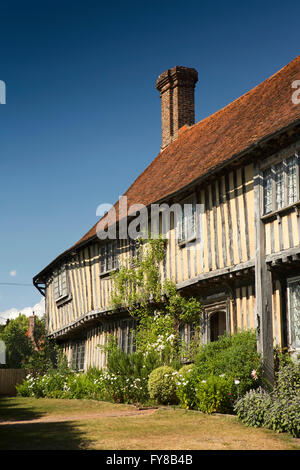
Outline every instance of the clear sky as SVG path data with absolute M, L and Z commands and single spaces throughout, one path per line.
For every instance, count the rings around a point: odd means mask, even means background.
M 0 105 L 0 185 L 1 189 L 0 282 L 31 283 L 32 277 L 59 254 L 79 239 L 96 221 L 96 208 L 99 203 L 113 203 L 160 151 L 160 102 L 155 82 L 159 74 L 175 65 L 195 67 L 200 75 L 195 94 L 196 122 L 218 110 L 274 73 L 300 53 L 299 29 L 300 1 L 216 1 L 212 2 L 172 0 L 123 1 L 105 2 L 89 0 L 81 1 L 8 1 L 2 0 L 0 7 L 0 80 L 5 81 L 7 89 L 7 105 Z M 4 286 L 0 284 L 0 317 L 10 308 L 22 309 L 40 302 L 41 295 L 31 286 Z

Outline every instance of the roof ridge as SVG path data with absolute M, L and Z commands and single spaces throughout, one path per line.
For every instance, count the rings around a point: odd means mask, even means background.
M 250 94 L 252 95 L 255 91 L 256 90 L 267 82 L 272 80 L 285 69 L 289 67 L 296 61 L 300 59 L 300 55 L 299 55 L 293 59 L 287 64 L 280 69 L 272 75 L 256 85 L 252 88 L 234 100 L 229 103 L 208 116 L 199 121 L 192 126 L 189 127 L 193 128 L 196 127 L 201 123 L 205 121 L 210 119 L 220 113 L 224 110 L 229 108 L 233 106 L 234 104 L 243 99 L 248 95 Z

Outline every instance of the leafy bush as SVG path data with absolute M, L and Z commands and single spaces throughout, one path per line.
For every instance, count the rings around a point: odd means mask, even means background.
M 20 385 L 16 387 L 18 395 L 25 396 L 32 396 L 38 398 L 42 397 L 57 398 L 62 398 L 64 391 L 64 387 L 66 380 L 66 376 L 59 373 L 53 373 L 34 377 L 28 374 L 25 381 Z
M 231 411 L 233 407 L 233 395 L 234 383 L 231 378 L 224 377 L 220 377 L 212 375 L 205 380 L 199 380 L 196 386 L 196 408 L 201 411 L 209 414 L 214 412 L 225 413 Z
M 295 437 L 300 437 L 300 366 L 285 360 L 279 371 L 276 385 L 271 393 L 264 392 L 260 389 L 256 391 L 252 391 L 247 394 L 236 402 L 235 407 L 238 416 L 244 424 L 257 427 L 263 426 L 278 432 L 288 432 Z
M 276 397 L 282 400 L 287 400 L 300 395 L 300 370 L 299 365 L 292 362 L 289 362 L 282 366 L 279 370 L 277 378 L 276 385 L 274 389 L 274 393 Z
M 188 364 L 181 367 L 178 372 L 179 376 L 181 376 L 185 377 L 189 376 L 192 371 L 194 367 L 194 365 L 192 364 Z
M 195 370 L 193 363 L 188 365 L 184 365 L 178 372 L 177 391 L 177 396 L 179 400 L 180 406 L 185 409 L 192 409 L 196 408 L 196 394 L 195 387 L 198 379 L 195 373 L 193 373 Z
M 173 404 L 178 401 L 176 393 L 176 385 L 178 372 L 177 372 L 172 368 L 168 366 L 161 366 L 151 372 L 148 383 L 148 387 L 150 398 L 161 404 Z
M 285 365 L 281 367 L 278 373 L 277 382 L 271 395 L 272 399 L 271 404 L 265 415 L 264 426 L 278 432 L 289 432 L 295 437 L 300 437 L 300 370 L 299 365 L 291 362 L 285 362 Z
M 234 410 L 241 421 L 247 426 L 258 427 L 263 426 L 265 418 L 265 414 L 267 410 L 271 403 L 271 398 L 269 394 L 265 392 L 262 388 L 255 390 L 251 390 L 243 397 L 238 400 L 237 401 L 234 406 Z
M 275 399 L 271 400 L 271 404 L 265 413 L 264 426 L 275 431 L 280 432 L 288 432 L 295 437 L 300 437 L 300 396 L 296 396 L 289 400 Z
M 243 396 L 248 390 L 259 387 L 259 380 L 256 379 L 257 375 L 251 375 L 253 370 L 260 376 L 261 367 L 260 358 L 257 350 L 256 333 L 249 331 L 245 331 L 232 335 L 225 335 L 219 338 L 219 340 L 209 343 L 200 347 L 195 359 L 195 367 L 197 370 L 197 374 L 202 380 L 208 378 L 212 375 L 217 376 L 224 374 L 227 378 L 231 377 L 234 380 L 240 380 L 238 394 Z
M 88 372 L 85 374 L 70 372 L 66 374 L 62 374 L 61 372 L 53 372 L 39 376 L 27 375 L 26 380 L 21 384 L 16 387 L 18 395 L 28 397 L 30 396 L 38 398 L 42 397 L 53 398 L 74 398 L 78 399 L 82 398 L 99 399 L 105 399 L 106 395 L 106 376 L 100 371 L 96 372 Z
M 149 373 L 160 364 L 159 354 L 150 353 L 145 356 L 141 353 L 133 353 L 128 355 L 112 346 L 109 347 L 107 370 L 103 371 L 93 368 L 89 369 L 86 373 L 77 373 L 68 368 L 67 363 L 64 356 L 59 354 L 57 366 L 55 369 L 51 369 L 47 374 L 34 376 L 29 374 L 23 384 L 19 385 L 17 389 L 19 395 L 26 396 L 58 398 L 72 398 L 79 399 L 84 398 L 104 400 L 111 400 L 116 402 L 129 403 L 143 403 L 149 400 L 148 383 Z
M 19 384 L 16 385 L 17 395 L 20 396 L 25 397 L 29 397 L 33 396 L 32 394 L 32 390 L 30 386 L 30 382 L 28 380 L 24 380 L 23 383 Z
M 160 358 L 158 353 L 152 352 L 145 354 L 138 352 L 127 354 L 116 347 L 112 344 L 108 352 L 106 380 L 107 395 L 114 401 L 124 403 L 142 403 L 149 400 L 148 386 L 148 379 L 151 372 L 160 365 Z

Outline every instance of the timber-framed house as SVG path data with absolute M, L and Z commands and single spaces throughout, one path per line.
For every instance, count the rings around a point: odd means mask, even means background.
M 300 191 L 299 184 L 300 142 L 300 107 L 296 86 L 300 76 L 300 56 L 278 72 L 224 108 L 199 122 L 194 124 L 194 88 L 198 78 L 197 70 L 176 66 L 160 75 L 156 84 L 161 100 L 162 144 L 160 153 L 130 187 L 125 194 L 129 205 L 142 204 L 147 207 L 154 203 L 183 204 L 185 200 L 202 207 L 199 249 L 191 251 L 187 246 L 199 221 L 189 217 L 185 224 L 186 229 L 178 240 L 175 236 L 176 227 L 170 227 L 165 260 L 161 268 L 162 279 L 172 279 L 185 294 L 195 296 L 203 302 L 205 320 L 202 335 L 202 342 L 213 341 L 225 332 L 256 328 L 258 333 L 258 347 L 265 357 L 266 375 L 272 376 L 273 358 L 273 346 L 285 347 L 293 354 L 300 354 Z M 103 345 L 108 332 L 117 334 L 120 348 L 128 352 L 133 350 L 132 332 L 133 320 L 124 313 L 111 314 L 110 297 L 112 290 L 112 281 L 109 274 L 134 253 L 134 244 L 129 240 L 99 240 L 96 225 L 73 246 L 59 256 L 33 278 L 34 285 L 45 295 L 47 334 L 64 347 L 70 361 L 74 360 L 79 371 L 92 366 L 101 367 L 105 366 L 105 355 L 97 345 Z M 118 224 L 123 218 L 118 201 L 115 206 Z M 192 333 L 187 324 L 180 331 L 188 339 Z

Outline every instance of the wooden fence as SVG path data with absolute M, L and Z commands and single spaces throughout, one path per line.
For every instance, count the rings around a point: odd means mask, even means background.
M 12 395 L 12 396 L 16 395 L 16 385 L 22 383 L 26 375 L 26 371 L 23 369 L 0 369 L 0 395 Z

